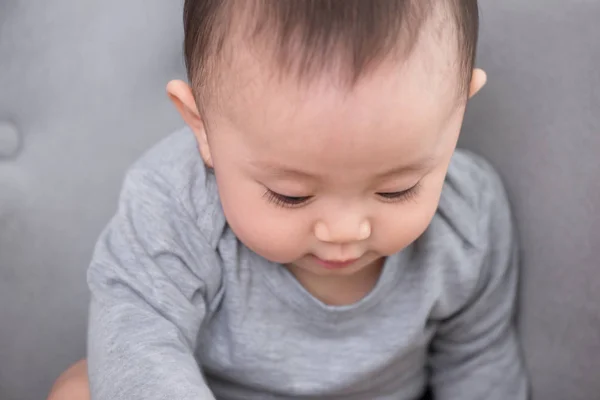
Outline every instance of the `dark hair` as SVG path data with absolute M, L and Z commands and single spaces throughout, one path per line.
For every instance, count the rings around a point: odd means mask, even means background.
M 405 57 L 411 52 L 418 39 L 422 27 L 438 9 L 445 13 L 441 21 L 440 35 L 448 35 L 448 26 L 455 37 L 459 54 L 457 70 L 461 92 L 466 93 L 475 59 L 479 22 L 477 0 L 184 0 L 184 23 L 185 39 L 184 50 L 188 76 L 196 98 L 203 99 L 205 90 L 222 66 L 223 52 L 229 38 L 235 32 L 243 32 L 241 37 L 256 41 L 261 40 L 269 45 L 280 70 L 295 73 L 301 78 L 307 78 L 326 69 L 337 66 L 351 84 L 387 57 L 394 54 Z

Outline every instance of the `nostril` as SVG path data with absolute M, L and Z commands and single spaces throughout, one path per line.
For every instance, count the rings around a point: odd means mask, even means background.
M 0 122 L 0 158 L 10 158 L 15 157 L 19 153 L 21 145 L 21 137 L 20 133 L 15 125 L 11 123 L 7 122 Z

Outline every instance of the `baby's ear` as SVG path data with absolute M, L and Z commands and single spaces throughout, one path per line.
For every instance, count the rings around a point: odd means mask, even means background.
M 476 67 L 473 71 L 472 77 L 469 90 L 469 99 L 476 95 L 487 82 L 487 75 L 484 70 L 477 68 Z
M 192 130 L 199 144 L 201 155 L 206 165 L 212 168 L 213 164 L 205 126 L 204 122 L 200 114 L 191 89 L 188 84 L 180 80 L 173 80 L 167 84 L 167 92 L 169 97 L 185 122 Z

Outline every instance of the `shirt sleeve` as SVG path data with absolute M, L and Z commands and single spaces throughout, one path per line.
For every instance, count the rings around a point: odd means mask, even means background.
M 121 195 L 118 212 L 99 239 L 88 273 L 88 282 L 91 292 L 91 300 L 88 333 L 88 357 L 91 398 L 95 400 L 214 400 L 194 355 L 199 330 L 207 312 L 208 305 L 206 276 L 210 275 L 211 262 L 197 253 L 210 254 L 209 246 L 198 230 L 194 228 L 194 221 L 174 199 L 175 195 L 166 182 L 146 172 L 133 171 L 128 174 Z M 196 249 L 205 247 L 204 251 L 191 251 L 192 246 Z
M 518 254 L 509 205 L 500 178 L 491 170 L 488 181 L 490 185 L 481 191 L 487 200 L 481 201 L 479 214 L 483 215 L 481 233 L 487 240 L 487 250 L 481 266 L 481 274 L 475 291 L 466 305 L 454 315 L 442 322 L 431 344 L 430 357 L 431 386 L 435 400 L 524 400 L 528 398 L 528 382 L 514 326 L 514 314 L 517 292 L 518 270 Z

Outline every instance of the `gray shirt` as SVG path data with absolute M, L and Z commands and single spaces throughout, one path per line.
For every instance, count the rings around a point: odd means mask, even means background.
M 284 267 L 267 261 L 245 247 L 229 228 L 221 209 L 215 178 L 202 162 L 192 133 L 186 128 L 162 141 L 130 169 L 124 183 L 117 212 L 99 239 L 87 276 L 92 295 L 89 325 L 89 375 L 93 400 L 204 400 L 301 399 L 412 400 L 421 398 L 429 385 L 436 400 L 525 400 L 528 386 L 513 325 L 517 271 L 515 244 L 508 203 L 500 180 L 486 161 L 458 150 L 450 166 L 438 209 L 427 231 L 414 244 L 387 259 L 376 287 L 362 300 L 352 306 L 328 306 L 311 296 Z

